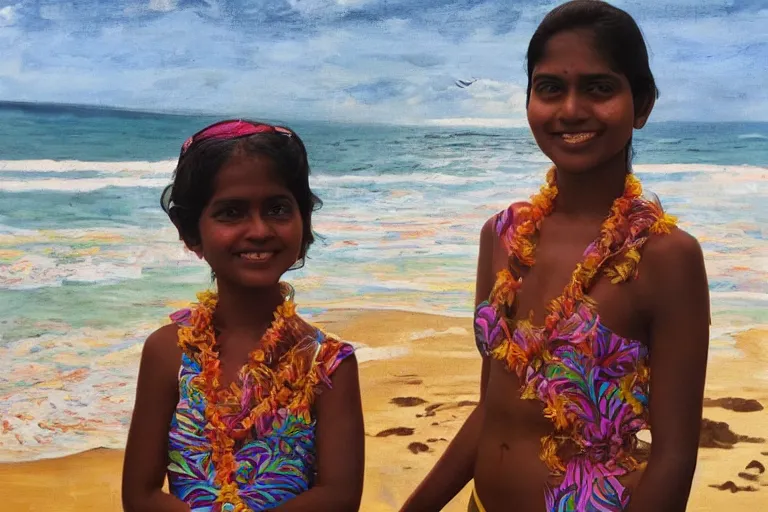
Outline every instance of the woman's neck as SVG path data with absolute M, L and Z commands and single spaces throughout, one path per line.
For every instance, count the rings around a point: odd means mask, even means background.
M 556 170 L 556 180 L 558 192 L 554 202 L 554 208 L 555 212 L 569 215 L 604 216 L 609 212 L 614 200 L 622 195 L 624 190 L 626 177 L 628 171 L 624 153 L 620 153 L 620 159 L 612 160 L 597 168 L 579 173 L 570 173 Z
M 218 329 L 232 331 L 244 331 L 251 332 L 260 330 L 272 322 L 274 311 L 285 301 L 279 284 L 257 289 L 234 286 L 223 282 L 218 282 L 218 302 L 215 314 L 215 322 Z

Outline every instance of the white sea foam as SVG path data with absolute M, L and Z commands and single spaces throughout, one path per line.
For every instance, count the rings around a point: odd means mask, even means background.
M 714 300 L 722 299 L 723 300 L 740 300 L 754 302 L 768 303 L 768 293 L 738 291 L 733 292 L 711 292 L 710 297 Z
M 5 171 L 18 172 L 26 171 L 59 173 L 93 171 L 104 173 L 142 173 L 170 175 L 176 164 L 176 160 L 148 161 L 122 161 L 112 162 L 68 160 L 0 160 L 0 173 Z
M 148 232 L 141 243 L 139 237 L 124 239 L 105 237 L 91 247 L 82 250 L 70 248 L 67 244 L 87 241 L 89 237 L 67 238 L 59 233 L 39 233 L 19 236 L 0 235 L 0 248 L 12 244 L 14 239 L 21 243 L 37 242 L 43 244 L 53 242 L 59 244 L 53 248 L 47 247 L 44 253 L 26 251 L 8 263 L 0 264 L 0 287 L 19 290 L 61 286 L 66 283 L 90 283 L 108 284 L 142 278 L 146 267 L 186 266 L 203 265 L 180 244 L 163 244 Z M 146 244 L 152 238 L 156 239 L 154 244 Z M 99 240 L 96 236 L 90 240 Z
M 160 188 L 168 184 L 176 162 L 169 160 L 149 161 L 94 162 L 71 160 L 62 161 L 48 160 L 0 160 L 0 190 L 11 192 L 20 192 L 40 190 L 76 192 L 88 192 L 109 187 L 137 187 Z M 503 171 L 509 163 L 504 159 L 494 159 L 490 156 L 473 163 L 485 170 L 471 175 L 459 175 L 447 173 L 418 171 L 413 173 L 391 172 L 387 169 L 380 169 L 374 174 L 360 174 L 330 175 L 318 170 L 311 178 L 312 185 L 320 188 L 393 184 L 405 184 L 410 188 L 416 189 L 430 185 L 453 186 L 480 184 L 497 185 L 500 179 L 514 178 L 516 183 L 534 187 L 540 179 L 541 169 L 534 169 L 524 172 Z M 710 174 L 721 174 L 732 177 L 736 175 L 768 176 L 768 168 L 745 165 L 678 164 L 641 164 L 634 167 L 639 174 L 669 174 L 685 172 L 694 172 Z M 57 176 L 46 179 L 38 178 L 32 180 L 2 179 L 2 172 L 20 173 L 25 171 L 50 173 Z M 103 176 L 66 179 L 66 172 L 92 171 L 103 174 L 121 174 L 121 176 Z
M 721 173 L 731 176 L 735 174 L 749 174 L 764 175 L 768 174 L 768 168 L 749 165 L 724 165 L 702 164 L 639 164 L 633 166 L 634 171 L 640 174 L 644 173 L 651 174 L 664 174 L 697 172 L 711 174 Z
M 140 178 L 114 178 L 90 178 L 68 179 L 46 179 L 24 180 L 0 180 L 0 190 L 10 192 L 49 191 L 78 192 L 90 192 L 109 187 L 132 188 L 161 188 L 168 184 L 168 180 L 164 179 Z

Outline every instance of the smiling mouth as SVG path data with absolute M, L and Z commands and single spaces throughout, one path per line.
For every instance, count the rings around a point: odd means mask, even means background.
M 239 253 L 239 257 L 244 260 L 252 262 L 264 262 L 270 259 L 275 253 L 274 251 L 257 251 L 249 252 Z
M 586 142 L 594 138 L 598 134 L 595 132 L 580 132 L 576 133 L 561 133 L 560 136 L 565 143 L 569 144 L 578 144 Z

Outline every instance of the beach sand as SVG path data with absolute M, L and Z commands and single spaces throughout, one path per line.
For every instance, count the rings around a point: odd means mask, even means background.
M 361 381 L 366 418 L 367 446 L 367 468 L 362 510 L 366 512 L 395 511 L 438 458 L 478 398 L 480 360 L 472 340 L 471 320 L 391 311 L 334 311 L 319 318 L 319 324 L 348 340 L 363 342 L 369 347 L 360 350 L 361 359 L 370 350 L 392 351 L 401 355 L 392 359 L 368 361 L 361 364 Z M 744 356 L 714 355 L 710 358 L 706 396 L 713 402 L 704 409 L 704 417 L 715 422 L 727 422 L 728 427 L 712 424 L 705 433 L 706 441 L 717 448 L 702 448 L 688 510 L 695 512 L 768 510 L 768 472 L 758 475 L 758 470 L 745 468 L 754 460 L 768 467 L 768 442 L 755 438 L 768 435 L 768 330 L 752 330 L 738 336 L 737 348 Z M 4 510 L 60 512 L 119 511 L 122 451 L 98 449 L 64 458 L 0 465 L 0 499 Z M 732 404 L 716 400 L 729 397 L 757 400 L 767 408 L 752 412 L 731 411 Z M 450 512 L 466 511 L 469 486 L 443 510 Z M 756 490 L 720 490 L 713 487 L 729 481 L 739 488 L 750 487 Z

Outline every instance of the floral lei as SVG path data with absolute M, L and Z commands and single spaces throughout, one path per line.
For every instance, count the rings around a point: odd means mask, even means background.
M 627 173 L 623 194 L 613 201 L 608 218 L 602 223 L 599 238 L 587 248 L 583 258 L 574 271 L 561 296 L 552 300 L 548 306 L 545 327 L 549 333 L 553 332 L 561 319 L 571 317 L 580 301 L 593 305 L 591 300 L 584 292 L 602 269 L 614 284 L 636 277 L 640 254 L 635 245 L 626 245 L 627 231 L 636 227 L 632 223 L 632 210 L 637 207 L 638 201 L 642 201 L 644 208 L 655 210 L 654 223 L 648 227 L 651 234 L 668 233 L 675 224 L 675 218 L 663 212 L 658 204 L 641 199 L 643 191 L 640 181 L 633 174 Z M 543 220 L 553 211 L 555 199 L 558 193 L 555 167 L 551 167 L 547 174 L 546 182 L 537 193 L 530 198 L 530 204 L 520 207 L 515 213 L 518 223 L 515 229 L 508 229 L 505 242 L 511 253 L 511 266 L 518 269 L 520 265 L 531 268 L 535 262 L 536 239 Z M 509 270 L 505 269 L 500 272 L 499 286 L 492 294 L 502 303 L 512 305 L 522 282 L 522 277 L 513 278 Z M 614 257 L 611 266 L 603 265 Z
M 250 510 L 240 497 L 236 476 L 237 465 L 234 454 L 236 442 L 245 439 L 253 430 L 259 435 L 267 430 L 279 408 L 287 408 L 307 422 L 311 421 L 309 408 L 303 405 L 311 401 L 320 377 L 318 372 L 308 371 L 299 354 L 300 344 L 291 342 L 306 333 L 306 325 L 296 314 L 292 288 L 286 283 L 279 283 L 285 300 L 274 313 L 274 320 L 262 337 L 258 348 L 252 351 L 245 366 L 241 370 L 242 388 L 234 381 L 228 389 L 221 389 L 221 368 L 217 352 L 214 348 L 216 340 L 213 318 L 218 300 L 217 294 L 209 291 L 198 294 L 199 305 L 191 311 L 190 326 L 179 328 L 178 345 L 200 363 L 201 372 L 192 382 L 204 394 L 206 401 L 205 415 L 207 422 L 206 433 L 211 445 L 211 461 L 214 468 L 214 483 L 221 488 L 216 501 L 220 510 L 235 512 L 246 512 Z M 287 347 L 282 353 L 277 353 L 280 346 Z M 290 382 L 291 388 L 285 386 Z

